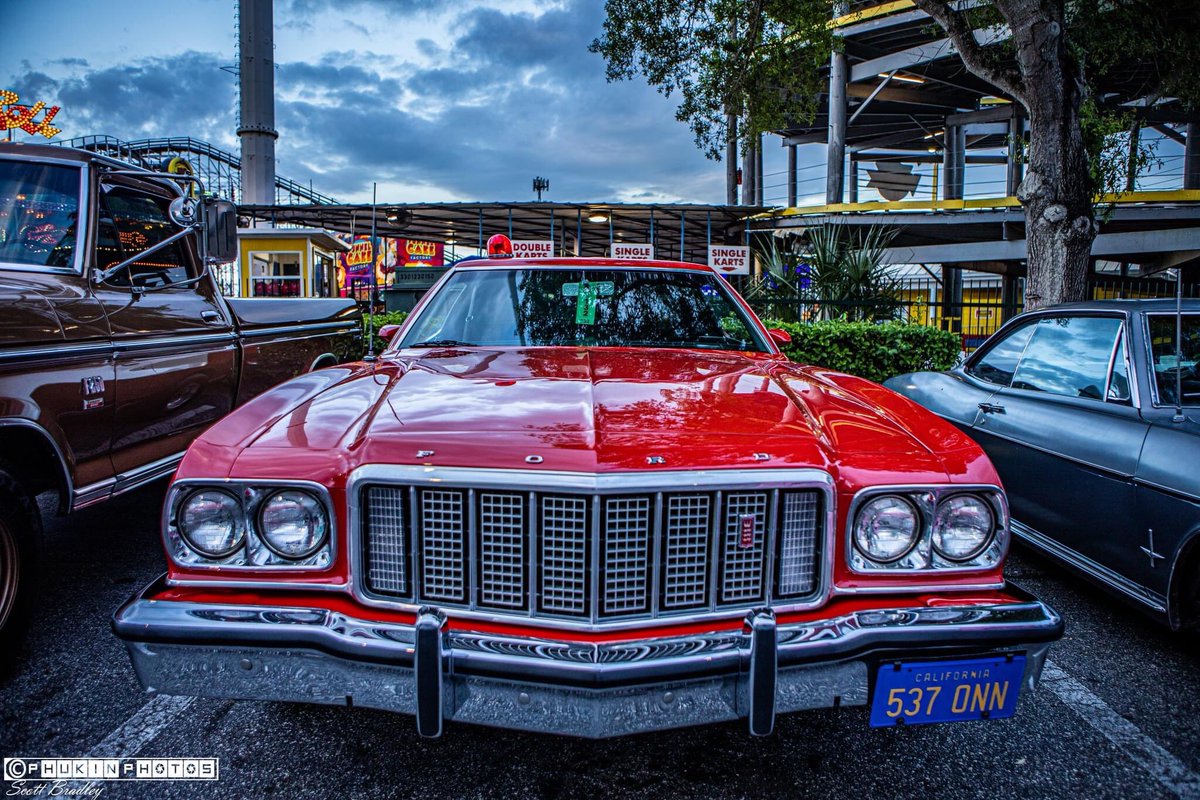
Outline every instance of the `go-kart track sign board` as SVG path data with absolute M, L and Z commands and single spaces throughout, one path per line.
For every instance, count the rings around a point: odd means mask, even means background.
M 518 258 L 532 259 L 545 258 L 553 258 L 554 244 L 552 240 L 512 240 L 512 247 L 513 257 Z
M 653 260 L 653 245 L 648 243 L 622 243 L 614 242 L 611 246 L 611 253 L 613 258 L 621 259 L 640 260 Z
M 750 271 L 750 254 L 748 246 L 740 245 L 708 245 L 708 262 L 710 266 L 725 274 L 733 274 L 748 275 Z

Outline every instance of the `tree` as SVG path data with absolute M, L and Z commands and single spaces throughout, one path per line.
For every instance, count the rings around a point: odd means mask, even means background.
M 1137 131 L 1136 109 L 1121 104 L 1170 97 L 1193 109 L 1200 94 L 1200 55 L 1193 39 L 1200 26 L 1200 4 L 1192 0 L 983 0 L 974 4 L 945 0 L 914 0 L 945 32 L 958 51 L 966 68 L 1021 104 L 1028 112 L 1030 137 L 1025 178 L 1018 192 L 1027 219 L 1028 270 L 1027 307 L 1084 298 L 1092 243 L 1098 231 L 1094 203 L 1097 193 L 1118 183 L 1115 172 L 1124 163 L 1110 154 L 1122 131 Z M 822 80 L 816 72 L 838 42 L 823 31 L 836 6 L 831 0 L 654 0 L 608 0 L 604 33 L 590 48 L 606 57 L 610 80 L 642 75 L 666 94 L 681 92 L 678 118 L 689 123 L 706 154 L 716 159 L 728 129 L 723 110 L 736 108 L 748 135 L 782 128 L 788 119 L 812 119 Z M 1000 24 L 1011 34 L 990 45 L 980 44 L 974 32 Z M 1120 90 L 1100 96 L 1096 90 L 1117 75 L 1127 76 L 1134 67 L 1137 79 L 1121 81 Z

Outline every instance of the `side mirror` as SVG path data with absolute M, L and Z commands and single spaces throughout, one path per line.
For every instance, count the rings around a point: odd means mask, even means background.
M 381 327 L 378 331 L 378 336 L 386 342 L 390 344 L 392 340 L 399 331 L 402 326 L 398 324 L 388 324 Z
M 792 337 L 786 330 L 775 328 L 766 330 L 773 342 L 780 347 L 786 347 L 792 343 Z
M 232 202 L 221 200 L 206 200 L 204 217 L 207 254 L 210 261 L 223 263 L 236 260 L 238 252 L 236 208 Z

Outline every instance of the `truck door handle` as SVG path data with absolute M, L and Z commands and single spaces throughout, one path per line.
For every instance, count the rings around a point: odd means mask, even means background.
M 1002 414 L 1006 413 L 1005 406 L 994 404 L 986 402 L 982 402 L 978 404 L 978 408 L 985 414 Z
M 210 310 L 203 310 L 200 315 L 203 322 L 214 323 L 222 321 L 221 315 L 218 312 Z

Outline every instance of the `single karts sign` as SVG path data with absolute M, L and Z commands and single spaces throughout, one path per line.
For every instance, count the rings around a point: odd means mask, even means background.
M 733 274 L 748 275 L 750 271 L 750 252 L 748 246 L 740 245 L 708 245 L 708 262 L 710 266 L 725 274 Z
M 653 245 L 648 243 L 634 243 L 614 242 L 611 246 L 611 255 L 613 258 L 633 260 L 653 260 Z

